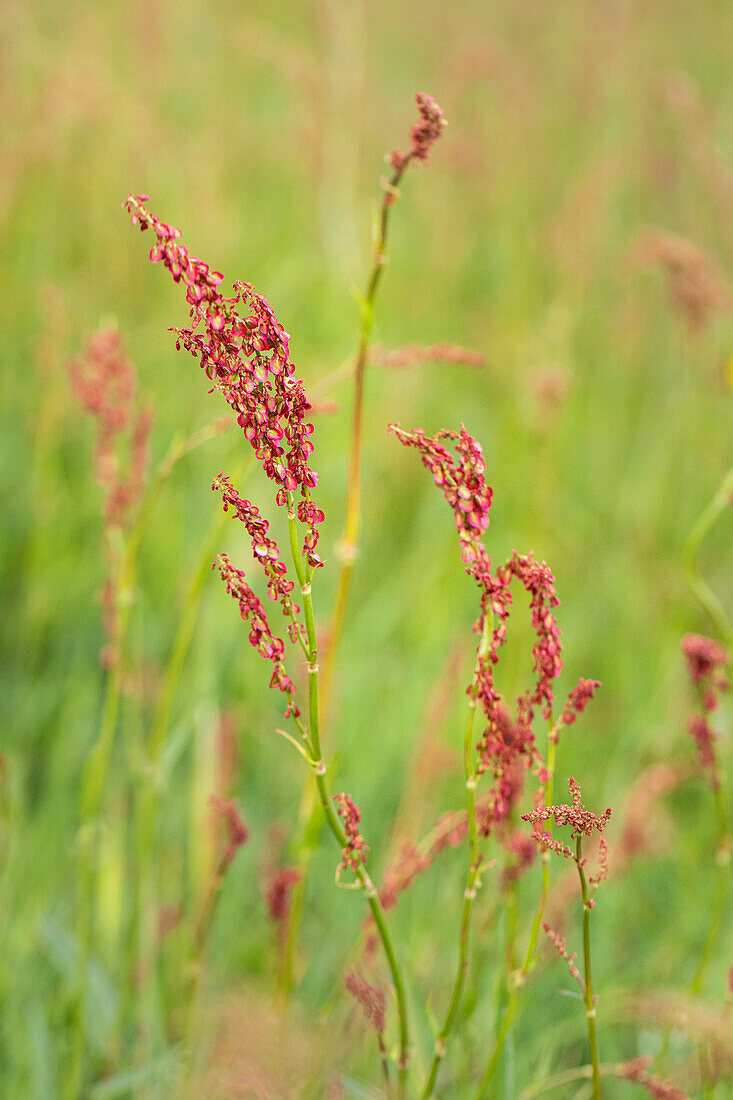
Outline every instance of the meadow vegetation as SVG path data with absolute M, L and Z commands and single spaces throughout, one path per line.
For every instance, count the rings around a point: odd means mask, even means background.
M 3 17 L 0 132 L 3 314 L 2 739 L 0 747 L 0 1095 L 7 1098 L 318 1097 L 688 1097 L 725 1100 L 733 1086 L 730 806 L 733 490 L 733 184 L 730 14 L 725 3 L 482 3 L 318 3 L 49 5 L 8 0 Z M 304 383 L 268 427 L 299 447 L 293 483 L 258 459 L 218 393 L 244 400 L 190 357 L 189 307 L 203 301 L 221 332 L 250 311 L 264 353 Z M 390 151 L 409 148 L 418 88 L 435 95 L 449 122 L 426 160 L 404 165 Z M 182 274 L 165 250 L 169 222 L 211 267 Z M 243 567 L 287 649 L 284 666 L 238 569 Z M 364 381 L 356 504 L 352 419 L 356 378 Z M 274 310 L 240 287 L 240 304 L 221 304 L 237 279 L 252 284 Z M 288 616 L 301 659 L 288 641 L 267 588 Z M 526 700 L 507 726 L 497 698 Z M 279 736 L 297 698 L 302 724 Z M 500 739 L 514 749 L 497 770 Z M 592 989 L 584 956 L 592 934 Z

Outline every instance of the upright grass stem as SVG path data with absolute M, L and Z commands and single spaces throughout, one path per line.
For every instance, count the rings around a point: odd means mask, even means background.
M 139 551 L 153 510 L 163 488 L 177 463 L 186 455 L 231 425 L 230 418 L 210 423 L 182 441 L 176 441 L 158 467 L 145 491 L 129 536 L 123 547 L 115 585 L 116 623 L 114 642 L 117 658 L 108 673 L 99 732 L 83 769 L 79 807 L 80 820 L 77 844 L 77 913 L 76 917 L 77 961 L 76 987 L 72 1003 L 73 1033 L 70 1064 L 64 1087 L 64 1100 L 77 1100 L 83 1088 L 87 984 L 91 945 L 93 900 L 95 888 L 95 863 L 100 811 L 110 765 L 121 694 L 129 619 L 135 591 Z
M 542 877 L 540 898 L 530 931 L 530 935 L 522 966 L 514 976 L 510 989 L 505 1013 L 498 1031 L 493 1050 L 476 1095 L 476 1100 L 480 1100 L 484 1097 L 496 1071 L 502 1051 L 516 1014 L 522 989 L 533 964 L 540 929 L 549 893 L 549 884 L 550 874 L 549 867 L 550 853 L 546 850 L 542 855 Z M 550 719 L 550 728 L 548 736 L 547 771 L 547 779 L 545 785 L 545 807 L 549 808 L 552 804 L 557 741 L 557 734 Z M 552 818 L 547 823 L 548 832 L 552 830 Z
M 477 702 L 475 691 L 470 695 L 464 733 L 463 753 L 469 838 L 469 863 L 459 935 L 459 951 L 458 964 L 448 1009 L 442 1026 L 435 1038 L 434 1054 L 427 1080 L 422 1093 L 422 1100 L 427 1100 L 433 1093 L 441 1065 L 447 1053 L 447 1042 L 454 1025 L 468 969 L 469 935 L 474 902 L 481 884 L 475 793 L 477 782 L 473 761 L 473 732 Z M 474 679 L 480 667 L 480 662 L 487 649 L 490 624 L 488 615 L 484 632 L 478 648 Z
M 581 888 L 583 903 L 583 939 L 584 961 L 584 997 L 586 1008 L 588 1035 L 592 1068 L 593 1100 L 601 1100 L 599 1060 L 596 1025 L 596 1010 L 592 984 L 590 931 L 591 899 L 586 878 L 582 864 L 582 835 L 576 838 L 576 862 Z
M 327 825 L 342 850 L 349 845 L 340 820 L 334 808 L 329 786 L 327 765 L 322 757 L 320 734 L 318 649 L 311 590 L 312 568 L 304 569 L 298 544 L 293 496 L 289 492 L 287 500 L 290 541 L 294 565 L 302 597 L 308 647 L 308 679 L 309 719 L 308 749 L 312 762 L 317 794 Z M 363 865 L 359 863 L 355 871 L 357 879 L 364 890 L 388 963 L 396 995 L 399 1023 L 398 1087 L 400 1099 L 406 1097 L 409 1050 L 409 1026 L 405 986 L 376 888 Z

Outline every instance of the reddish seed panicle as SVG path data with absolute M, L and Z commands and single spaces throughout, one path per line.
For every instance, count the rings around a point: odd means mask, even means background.
M 267 579 L 268 593 L 271 600 L 280 601 L 284 614 L 292 619 L 300 612 L 300 607 L 290 598 L 295 584 L 288 579 L 286 566 L 280 559 L 280 554 L 276 542 L 268 536 L 269 524 L 261 515 L 258 508 L 238 494 L 225 474 L 220 474 L 213 480 L 212 489 L 221 494 L 225 513 L 231 509 L 235 517 L 243 523 L 252 541 L 252 548 L 255 559 L 262 565 Z M 297 641 L 299 627 L 292 620 L 287 629 L 292 640 Z
M 423 464 L 432 474 L 435 481 L 453 510 L 461 548 L 462 559 L 467 566 L 474 561 L 483 549 L 480 542 L 481 536 L 488 526 L 492 492 L 485 479 L 485 465 L 480 444 L 473 439 L 462 425 L 460 433 L 445 430 L 430 438 L 421 428 L 411 432 L 403 430 L 399 424 L 391 424 L 387 427 L 405 446 L 414 447 L 420 451 Z M 457 454 L 455 459 L 442 443 L 443 439 L 454 441 Z
M 386 997 L 384 991 L 374 987 L 362 977 L 354 972 L 348 972 L 345 977 L 344 982 L 347 990 L 361 1006 L 367 1021 L 371 1023 L 379 1034 L 384 1033 L 386 1025 Z
M 222 857 L 223 864 L 231 864 L 237 852 L 247 841 L 249 837 L 249 831 L 242 819 L 238 806 L 234 800 L 226 799 L 216 795 L 211 795 L 211 802 L 216 815 L 222 819 L 227 829 L 227 844 Z
M 126 481 L 120 478 L 119 461 L 115 452 L 115 441 L 130 425 L 136 386 L 136 370 L 126 356 L 122 338 L 116 330 L 103 330 L 89 339 L 83 357 L 68 362 L 68 372 L 74 392 L 80 404 L 97 421 L 97 438 L 95 450 L 96 477 L 106 493 L 105 520 L 109 526 L 124 526 L 130 510 L 136 502 L 141 492 L 148 464 L 148 439 L 153 417 L 147 409 L 140 412 L 134 422 L 130 439 L 129 475 Z
M 178 243 L 181 231 L 164 223 L 146 209 L 147 195 L 129 196 L 122 205 L 130 212 L 133 226 L 152 230 L 157 240 L 150 253 L 152 262 L 162 262 L 177 282 L 184 282 L 193 325 L 177 330 L 177 347 L 184 346 L 196 358 L 228 402 L 269 478 L 278 486 L 276 499 L 279 506 L 287 506 L 289 494 L 299 490 L 307 508 L 301 513 L 308 528 L 303 552 L 312 568 L 324 564 L 316 551 L 322 511 L 310 506 L 310 490 L 316 486 L 319 475 L 307 464 L 313 451 L 313 425 L 306 419 L 310 408 L 301 380 L 296 378 L 289 352 L 289 337 L 265 298 L 257 294 L 249 283 L 238 282 L 234 284 L 235 296 L 226 299 L 218 290 L 223 278 L 219 272 L 212 272 L 204 261 L 190 256 L 186 247 Z M 248 311 L 244 316 L 236 309 L 240 302 Z
M 211 568 L 218 568 L 222 577 L 226 584 L 228 594 L 238 601 L 242 619 L 250 621 L 251 627 L 249 637 L 250 643 L 255 647 L 262 657 L 273 662 L 273 671 L 269 687 L 276 687 L 288 696 L 288 705 L 285 715 L 299 717 L 300 711 L 293 699 L 295 688 L 286 672 L 283 660 L 284 654 L 284 642 L 274 635 L 269 625 L 263 606 L 246 581 L 244 572 L 234 568 L 226 554 L 220 554 Z
M 571 839 L 576 839 L 582 836 L 590 837 L 595 832 L 602 834 L 610 820 L 611 810 L 607 809 L 600 817 L 584 808 L 582 801 L 580 789 L 576 781 L 571 777 L 569 783 L 572 805 L 563 804 L 549 807 L 540 806 L 528 813 L 522 815 L 522 819 L 531 823 L 533 827 L 532 837 L 543 851 L 551 851 L 577 863 L 579 867 L 583 867 L 586 861 L 584 857 L 578 858 L 575 851 L 561 842 L 553 839 L 552 835 L 544 830 L 543 823 L 552 817 L 557 827 L 568 825 L 572 826 Z M 604 839 L 601 835 L 598 855 L 599 869 L 597 874 L 588 880 L 593 888 L 606 878 L 608 869 L 607 847 Z M 591 895 L 589 904 L 591 908 L 595 905 Z
M 697 746 L 699 763 L 704 769 L 711 770 L 711 781 L 715 790 L 719 786 L 720 778 L 717 774 L 715 744 L 718 736 L 711 726 L 705 714 L 696 714 L 689 719 L 688 726 L 689 731 Z
M 551 928 L 547 922 L 542 921 L 542 927 L 555 948 L 559 956 L 565 960 L 568 966 L 571 975 L 579 984 L 584 993 L 585 991 L 585 983 L 582 976 L 575 963 L 577 956 L 577 952 L 567 953 L 567 946 L 565 938 Z
M 619 1067 L 616 1072 L 619 1078 L 642 1085 L 654 1100 L 691 1100 L 687 1093 L 676 1086 L 648 1073 L 648 1067 L 651 1063 L 652 1059 L 647 1056 L 638 1058 Z
M 412 159 L 427 161 L 430 150 L 435 143 L 441 136 L 447 122 L 441 109 L 434 99 L 425 93 L 418 92 L 415 97 L 420 119 L 413 127 L 411 133 L 411 145 L 409 153 L 404 154 L 395 148 L 391 156 L 391 164 L 395 171 L 401 173 Z
M 569 726 L 575 722 L 578 715 L 582 713 L 588 703 L 593 698 L 595 691 L 602 685 L 596 680 L 588 680 L 581 678 L 577 686 L 571 690 L 560 720 L 563 726 Z
M 701 635 L 689 634 L 682 639 L 682 648 L 693 684 L 700 686 L 703 692 L 703 705 L 705 710 L 713 710 L 717 706 L 719 693 L 728 690 L 730 686 L 724 671 L 729 659 L 729 654 L 725 648 L 713 640 Z
M 337 813 L 344 823 L 344 830 L 347 840 L 347 845 L 342 852 L 341 868 L 345 869 L 350 868 L 354 871 L 358 871 L 360 864 L 366 864 L 366 853 L 369 849 L 360 834 L 359 829 L 361 814 L 359 809 L 348 794 L 342 793 L 333 796 L 333 801 L 337 802 Z
M 267 887 L 266 898 L 269 916 L 277 924 L 282 926 L 289 913 L 292 888 L 301 880 L 302 872 L 296 867 L 281 867 L 273 875 Z

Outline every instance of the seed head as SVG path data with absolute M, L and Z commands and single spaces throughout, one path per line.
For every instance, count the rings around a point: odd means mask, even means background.
M 306 418 L 311 407 L 305 395 L 302 379 L 296 378 L 289 352 L 289 336 L 265 298 L 255 293 L 250 283 L 235 282 L 233 297 L 225 298 L 218 289 L 224 277 L 198 258 L 190 257 L 186 247 L 178 243 L 181 231 L 161 221 L 146 208 L 147 195 L 129 196 L 122 205 L 130 212 L 133 226 L 152 230 L 157 240 L 150 252 L 151 262 L 162 262 L 176 282 L 184 282 L 192 323 L 190 327 L 177 329 L 177 348 L 184 347 L 200 360 L 206 374 L 226 398 L 267 476 L 278 486 L 276 498 L 279 507 L 289 506 L 287 497 L 298 490 L 306 504 L 310 502 L 310 490 L 318 484 L 318 474 L 307 464 L 313 451 L 313 426 Z M 308 531 L 302 551 L 312 568 L 324 564 L 316 551 L 321 511 L 307 507 L 303 513 Z
M 341 868 L 345 869 L 350 868 L 356 872 L 359 868 L 359 864 L 366 864 L 366 853 L 369 849 L 360 834 L 359 829 L 361 814 L 359 809 L 349 795 L 342 792 L 332 797 L 337 803 L 337 813 L 344 823 L 344 831 L 347 839 L 347 843 L 342 852 Z

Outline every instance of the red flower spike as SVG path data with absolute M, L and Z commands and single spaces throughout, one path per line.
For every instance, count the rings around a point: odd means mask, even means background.
M 369 849 L 359 832 L 359 826 L 361 819 L 361 812 L 349 795 L 342 792 L 331 797 L 338 803 L 337 812 L 344 823 L 344 830 L 347 840 L 347 845 L 342 852 L 341 868 L 345 869 L 350 868 L 355 872 L 359 870 L 359 864 L 366 864 L 366 853 Z
M 441 109 L 434 99 L 426 93 L 418 92 L 415 97 L 420 119 L 413 127 L 411 133 L 411 145 L 410 152 L 406 154 L 401 153 L 398 149 L 394 150 L 390 158 L 392 166 L 395 172 L 401 173 L 412 159 L 427 161 L 430 150 L 435 143 L 441 136 L 447 122 Z
M 196 358 L 228 402 L 268 477 L 278 485 L 277 503 L 284 507 L 287 493 L 299 490 L 305 502 L 310 500 L 309 491 L 317 485 L 319 475 L 307 465 L 314 448 L 310 440 L 314 426 L 305 419 L 311 407 L 289 356 L 289 336 L 265 299 L 247 282 L 235 282 L 233 298 L 224 297 L 217 288 L 223 280 L 221 273 L 211 271 L 206 263 L 189 255 L 185 247 L 176 243 L 181 231 L 162 222 L 146 208 L 147 196 L 128 196 L 123 205 L 131 215 L 132 224 L 143 230 L 152 229 L 158 241 L 151 251 L 151 261 L 163 263 L 176 282 L 184 282 L 193 324 L 177 330 L 176 348 L 184 347 Z M 313 568 L 324 564 L 316 551 L 320 510 L 309 511 L 307 543 L 302 552 Z M 236 308 L 241 302 L 248 312 L 243 316 Z
M 260 601 L 247 583 L 244 572 L 234 568 L 226 554 L 220 554 L 211 568 L 218 568 L 227 588 L 227 592 L 238 602 L 242 619 L 251 623 L 249 641 L 262 657 L 272 662 L 273 670 L 269 687 L 277 688 L 288 696 L 287 716 L 293 715 L 298 718 L 300 711 L 294 701 L 294 685 L 288 676 L 283 662 L 284 644 L 282 640 L 274 635 L 269 625 L 265 611 Z

